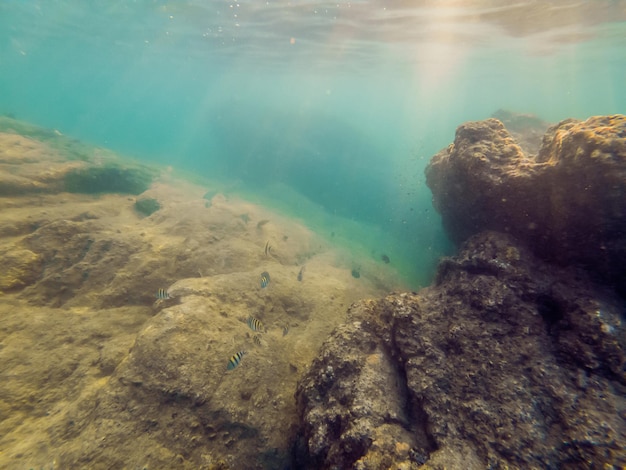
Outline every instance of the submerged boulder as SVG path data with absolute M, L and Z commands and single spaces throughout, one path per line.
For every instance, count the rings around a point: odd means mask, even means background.
M 601 465 L 626 465 L 626 427 L 624 419 L 626 381 L 625 360 L 626 329 L 620 319 L 620 302 L 608 293 L 593 288 L 583 273 L 554 267 L 539 260 L 510 236 L 487 231 L 470 239 L 456 257 L 442 260 L 434 285 L 417 293 L 392 294 L 378 301 L 360 301 L 350 308 L 347 325 L 337 328 L 297 387 L 296 398 L 301 427 L 295 447 L 298 468 L 414 468 L 426 462 L 428 468 L 606 468 Z
M 458 243 L 483 230 L 494 230 L 512 234 L 524 242 L 541 258 L 564 265 L 576 264 L 584 266 L 597 278 L 614 284 L 622 294 L 626 294 L 626 272 L 623 268 L 626 262 L 626 206 L 623 201 L 626 190 L 626 115 L 592 117 L 583 122 L 571 119 L 562 122 L 547 130 L 537 155 L 526 153 L 501 122 L 495 119 L 466 123 L 458 127 L 454 143 L 434 156 L 426 171 L 427 182 L 433 193 L 433 201 L 451 238 Z
M 160 203 L 155 198 L 145 198 L 141 198 L 135 201 L 134 207 L 137 212 L 145 216 L 149 216 L 160 209 L 161 207 Z

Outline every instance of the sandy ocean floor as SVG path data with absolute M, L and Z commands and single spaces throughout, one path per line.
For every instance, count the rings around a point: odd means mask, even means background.
M 206 185 L 192 184 L 167 171 L 124 161 L 105 150 L 93 148 L 59 134 L 2 117 L 0 130 L 0 337 L 0 468 L 270 468 L 288 454 L 285 431 L 295 424 L 295 384 L 333 328 L 344 320 L 347 307 L 357 299 L 380 296 L 402 286 L 391 266 L 369 259 L 355 259 L 353 254 L 334 246 L 299 222 Z M 136 201 L 155 199 L 161 207 L 150 215 L 137 209 Z M 239 351 L 247 351 L 237 368 L 227 370 L 228 360 Z M 262 322 L 264 331 L 253 331 L 247 323 L 250 316 Z M 130 193 L 137 179 L 146 184 L 141 193 Z M 261 289 L 262 272 L 270 273 L 270 285 Z M 165 289 L 171 298 L 156 299 L 157 289 Z M 350 271 L 358 264 L 359 278 Z

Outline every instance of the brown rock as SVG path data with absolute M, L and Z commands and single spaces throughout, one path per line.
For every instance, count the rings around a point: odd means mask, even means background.
M 427 182 L 433 193 L 433 203 L 442 216 L 444 224 L 452 239 L 459 243 L 482 230 L 494 230 L 512 234 L 523 241 L 541 258 L 563 264 L 582 264 L 597 277 L 613 283 L 626 295 L 626 272 L 623 268 L 626 262 L 626 209 L 623 196 L 626 192 L 626 115 L 591 117 L 586 121 L 566 120 L 548 130 L 537 156 L 525 154 L 500 121 L 492 119 L 464 124 L 458 128 L 454 144 L 435 155 L 426 170 Z
M 427 461 L 435 467 L 459 468 L 459 462 L 465 462 L 464 468 L 588 468 L 590 461 L 596 466 L 626 464 L 626 425 L 617 412 L 624 407 L 626 329 L 620 320 L 620 301 L 592 287 L 583 274 L 551 267 L 536 259 L 510 237 L 496 233 L 484 233 L 470 239 L 457 257 L 442 261 L 435 285 L 417 294 L 396 294 L 379 301 L 364 301 L 351 306 L 348 324 L 335 331 L 299 384 L 296 397 L 302 422 L 298 453 L 302 468 L 401 468 Z M 409 445 L 409 452 L 399 451 Z M 374 367 L 380 375 L 370 373 Z
M 10 249 L 0 255 L 2 262 L 2 268 L 0 271 L 0 290 L 5 291 L 20 289 L 35 282 L 42 272 L 43 266 L 41 257 L 31 251 L 23 249 Z
M 346 254 L 334 249 L 306 227 L 258 205 L 237 198 L 214 195 L 208 208 L 201 196 L 207 190 L 166 174 L 137 197 L 158 200 L 161 209 L 144 218 L 133 208 L 136 198 L 107 191 L 140 187 L 147 181 L 121 169 L 127 166 L 107 165 L 108 158 L 94 158 L 98 151 L 85 147 L 85 159 L 67 161 L 68 155 L 51 158 L 50 147 L 59 137 L 53 130 L 46 134 L 46 143 L 0 133 L 0 195 L 3 175 L 19 175 L 24 186 L 4 187 L 8 194 L 0 199 L 2 222 L 0 226 L 0 354 L 2 361 L 0 388 L 0 468 L 286 468 L 290 463 L 292 437 L 298 424 L 293 397 L 296 383 L 332 329 L 345 320 L 345 305 L 364 297 L 381 295 L 398 282 L 393 272 L 365 259 L 362 277 L 357 283 L 350 275 Z M 68 183 L 65 175 L 73 168 L 80 168 L 74 189 L 96 189 L 89 194 L 64 192 L 54 182 Z M 407 444 L 383 439 L 375 444 L 406 459 Z M 55 172 L 46 190 L 31 191 L 27 185 L 38 181 L 46 167 Z M 243 349 L 248 352 L 235 370 L 227 370 L 230 356 Z M 252 315 L 264 323 L 266 332 L 252 332 L 246 321 Z M 263 271 L 271 272 L 271 285 L 262 290 L 259 277 Z M 304 261 L 307 267 L 306 282 L 299 282 L 296 277 Z M 268 240 L 275 249 L 270 258 L 263 252 Z M 370 359 L 372 374 L 380 366 L 374 354 Z M 168 292 L 169 299 L 155 296 L 160 288 Z M 103 167 L 106 171 L 81 171 Z M 272 220 L 258 229 L 259 222 Z

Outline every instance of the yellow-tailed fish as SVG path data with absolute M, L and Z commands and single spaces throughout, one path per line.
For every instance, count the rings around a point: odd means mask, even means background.
M 246 353 L 246 351 L 245 350 L 241 350 L 235 354 L 230 358 L 227 366 L 227 370 L 231 370 L 237 367 L 240 363 L 243 357 Z
M 269 285 L 270 281 L 270 276 L 268 272 L 263 272 L 260 277 L 260 284 L 261 288 L 265 288 Z

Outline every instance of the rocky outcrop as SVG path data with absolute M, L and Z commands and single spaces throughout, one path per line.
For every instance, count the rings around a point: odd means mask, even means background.
M 377 301 L 362 301 L 351 306 L 347 323 L 334 332 L 298 386 L 296 397 L 303 428 L 295 445 L 298 468 L 416 468 L 425 462 L 427 468 L 479 469 L 490 468 L 616 468 L 626 464 L 625 361 L 626 328 L 621 319 L 621 303 L 609 293 L 593 289 L 584 273 L 554 267 L 537 259 L 510 236 L 487 231 L 470 239 L 456 257 L 442 260 L 435 284 L 419 293 L 394 294 Z
M 0 197 L 10 197 L 37 194 L 55 194 L 65 191 L 73 193 L 94 194 L 102 193 L 139 194 L 147 190 L 159 173 L 154 169 L 131 161 L 123 161 L 110 152 L 105 150 L 86 146 L 64 136 L 57 131 L 51 131 L 22 123 L 6 117 L 0 117 Z
M 568 121 L 550 129 L 537 156 L 531 156 L 532 138 L 520 145 L 496 119 L 460 127 L 455 144 L 435 158 L 427 173 L 447 227 L 462 247 L 458 255 L 441 261 L 434 285 L 425 290 L 354 302 L 345 319 L 345 306 L 357 299 L 382 295 L 394 277 L 370 263 L 353 270 L 310 230 L 252 204 L 163 177 L 156 182 L 135 170 L 119 173 L 119 166 L 89 157 L 93 152 L 78 146 L 71 162 L 58 153 L 56 131 L 28 137 L 0 132 L 0 251 L 5 269 L 0 275 L 0 346 L 5 380 L 0 382 L 0 466 L 31 468 L 316 468 L 401 469 L 606 468 L 626 466 L 626 327 L 623 321 L 623 301 L 597 279 L 620 281 L 615 270 L 622 257 L 620 232 L 623 149 L 622 116 L 580 122 Z M 227 362 L 237 351 L 247 351 L 241 363 L 231 371 Z M 264 323 L 263 332 L 251 329 L 246 319 L 251 315 Z M 271 271 L 271 286 L 262 290 L 258 275 Z M 545 260 L 582 264 L 587 270 L 551 264 Z M 515 119 L 522 133 L 537 122 Z M 601 199 L 604 208 L 593 207 L 590 195 Z M 66 192 L 76 175 L 76 193 Z M 591 184 L 585 191 L 578 186 L 583 179 Z M 306 261 L 304 281 L 297 277 Z M 125 195 L 142 191 L 138 199 Z
M 427 182 L 433 193 L 433 201 L 451 238 L 458 243 L 483 230 L 495 230 L 511 234 L 522 241 L 543 259 L 563 265 L 581 265 L 590 271 L 594 277 L 613 284 L 626 296 L 626 271 L 622 268 L 626 263 L 626 205 L 623 198 L 626 193 L 626 115 L 591 117 L 584 122 L 568 119 L 548 129 L 537 154 L 525 153 L 501 122 L 495 119 L 466 123 L 458 127 L 454 143 L 434 156 L 426 170 Z
M 499 119 L 466 123 L 458 128 L 454 143 L 434 157 L 426 171 L 434 202 L 452 239 L 462 247 L 457 256 L 441 260 L 434 285 L 417 293 L 394 294 L 377 301 L 360 301 L 351 307 L 346 324 L 336 329 L 299 385 L 295 396 L 302 425 L 294 446 L 296 463 L 301 468 L 404 468 L 500 469 L 509 468 L 622 468 L 626 463 L 626 327 L 623 321 L 623 296 L 626 292 L 626 204 L 626 116 L 595 117 L 583 122 L 570 119 L 548 129 L 539 146 L 539 120 L 500 111 L 497 115 L 516 129 L 511 134 Z

